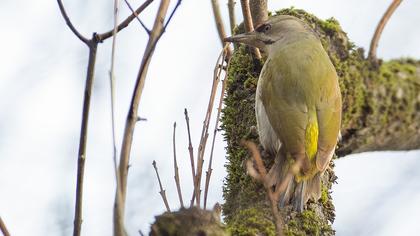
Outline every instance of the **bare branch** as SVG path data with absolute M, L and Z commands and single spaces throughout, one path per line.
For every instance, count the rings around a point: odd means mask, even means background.
M 222 46 L 224 46 L 225 45 L 224 38 L 228 37 L 227 36 L 224 27 L 223 21 L 220 13 L 220 9 L 219 5 L 218 0 L 211 0 L 214 17 L 217 29 Z M 229 47 L 227 50 L 227 58 L 230 58 L 232 53 Z
M 384 14 L 381 19 L 377 26 L 370 44 L 370 50 L 369 48 L 368 58 L 372 61 L 376 62 L 377 61 L 377 57 L 376 53 L 378 45 L 378 43 L 384 28 L 390 18 L 402 1 L 403 0 L 393 0 L 393 1 Z
M 154 1 L 152 0 L 146 0 L 136 11 L 129 16 L 123 21 L 118 25 L 117 32 L 118 32 L 127 27 L 131 22 L 133 20 L 146 8 Z M 99 41 L 102 41 L 112 37 L 113 33 L 113 29 L 101 34 L 98 34 L 98 37 Z
M 174 177 L 176 184 L 178 196 L 180 203 L 181 207 L 184 207 L 184 205 L 181 191 L 180 182 L 179 176 L 178 167 L 176 156 L 176 144 L 175 140 L 176 122 L 174 122 L 173 137 L 173 146 L 174 164 L 174 169 L 175 175 Z
M 148 34 L 149 35 L 150 35 L 150 31 L 147 27 L 141 20 L 138 16 L 138 15 L 134 10 L 131 5 L 128 1 L 129 0 L 124 0 L 126 4 L 132 13 L 134 15 L 135 15 L 136 18 L 143 28 Z
M 10 235 L 9 231 L 8 231 L 6 226 L 4 222 L 0 216 L 0 229 L 4 236 L 10 236 Z
M 86 38 L 80 33 L 78 31 L 74 26 L 71 21 L 66 12 L 62 2 L 61 0 L 57 0 L 58 6 L 59 4 L 60 11 L 62 15 L 65 20 L 66 23 L 73 33 L 83 42 L 87 45 L 91 44 L 90 43 L 88 39 Z
M 284 223 L 277 206 L 281 194 L 285 192 L 286 189 L 289 182 L 293 177 L 299 170 L 302 164 L 302 158 L 298 159 L 289 169 L 285 178 L 281 182 L 276 184 L 274 191 L 268 178 L 267 177 L 267 172 L 263 162 L 259 151 L 255 143 L 251 141 L 242 140 L 242 145 L 246 147 L 250 151 L 253 158 L 256 164 L 257 170 L 253 167 L 253 163 L 250 161 L 247 162 L 247 166 L 248 174 L 255 179 L 259 181 L 263 184 L 269 198 L 271 206 L 277 232 L 277 235 L 283 235 L 283 229 Z
M 113 206 L 116 207 L 121 207 L 121 200 L 122 198 L 121 193 L 120 180 L 117 162 L 117 153 L 115 131 L 115 84 L 114 67 L 115 57 L 116 41 L 118 30 L 118 22 L 119 4 L 119 0 L 114 0 L 114 27 L 112 41 L 111 65 L 110 74 L 110 89 L 111 121 L 112 133 L 113 155 L 114 170 L 116 181 L 116 193 L 115 198 L 118 203 Z M 122 226 L 122 231 L 126 234 L 124 227 L 124 222 L 123 216 L 118 214 L 114 219 L 113 226 L 115 227 Z M 122 209 L 113 209 L 117 212 L 122 212 Z
M 118 32 L 123 29 L 134 19 L 134 15 L 130 16 L 117 27 L 103 34 L 99 34 L 94 33 L 91 39 L 89 40 L 79 33 L 70 20 L 66 12 L 61 0 L 57 0 L 61 13 L 67 24 L 73 33 L 83 42 L 89 47 L 89 56 L 86 80 L 83 103 L 83 107 L 81 131 L 79 145 L 77 172 L 76 197 L 75 212 L 73 235 L 79 236 L 81 232 L 82 216 L 82 205 L 85 161 L 86 157 L 86 148 L 88 124 L 90 106 L 91 92 L 92 94 L 94 75 L 94 69 L 96 60 L 97 44 L 114 35 Z M 148 0 L 135 11 L 137 15 L 145 9 L 153 0 Z M 117 199 L 119 195 L 117 190 L 116 198 L 116 202 L 121 202 Z M 116 152 L 116 148 L 114 146 L 114 153 Z M 111 80 L 113 76 L 111 71 Z
M 91 95 L 93 87 L 94 76 L 95 62 L 96 62 L 97 42 L 92 40 L 89 46 L 89 55 L 87 72 L 85 86 L 84 96 L 83 101 L 83 105 L 82 120 L 80 137 L 79 144 L 78 159 L 77 172 L 76 195 L 75 213 L 73 235 L 75 236 L 79 236 L 81 232 L 82 216 L 83 187 L 84 179 L 84 171 L 86 155 L 86 147 L 89 115 Z M 96 37 L 94 33 L 92 38 Z
M 200 199 L 201 191 L 200 187 L 201 185 L 202 169 L 204 161 L 204 154 L 208 136 L 209 123 L 210 123 L 212 111 L 216 94 L 218 84 L 220 80 L 220 76 L 222 69 L 218 66 L 221 62 L 225 61 L 226 57 L 226 52 L 225 48 L 228 47 L 228 43 L 222 52 L 218 57 L 216 65 L 214 69 L 213 82 L 209 99 L 207 110 L 203 124 L 197 156 L 197 169 L 195 177 L 195 182 L 193 200 L 195 195 L 196 204 L 199 208 L 200 204 Z
M 119 171 L 121 191 L 121 206 L 116 208 L 120 210 L 114 214 L 114 217 L 120 216 L 124 216 L 125 203 L 127 188 L 127 181 L 129 160 L 135 125 L 138 120 L 138 109 L 143 90 L 148 69 L 155 48 L 164 31 L 164 22 L 169 4 L 169 0 L 162 0 L 159 7 L 155 20 L 141 63 L 135 86 L 130 104 L 130 108 L 126 120 L 120 157 Z M 122 226 L 121 226 L 116 229 L 115 234 L 121 234 Z M 114 203 L 118 205 L 118 202 Z
M 251 13 L 249 4 L 249 0 L 241 0 L 242 13 L 243 13 L 245 28 L 246 32 L 250 32 L 254 30 Z M 261 59 L 261 54 L 258 48 L 252 47 L 253 48 L 253 52 L 256 57 L 256 58 Z
M 225 91 L 227 78 L 227 71 L 229 67 L 229 64 L 230 60 L 228 59 L 227 65 L 225 68 L 226 73 L 225 73 L 220 94 L 218 109 L 216 119 L 213 135 L 212 143 L 209 161 L 208 169 L 206 173 L 205 191 L 204 194 L 204 209 L 206 209 L 208 192 L 209 185 L 212 172 L 212 164 L 214 148 L 215 140 L 218 129 L 218 125 L 223 104 L 223 102 Z M 219 68 L 224 68 L 223 65 L 220 65 Z M 228 48 L 226 47 L 223 49 L 225 50 Z M 224 62 L 223 60 L 222 63 Z
M 119 4 L 119 0 L 114 0 L 114 25 L 113 36 L 112 47 L 111 60 L 110 79 L 111 109 L 111 120 L 112 132 L 113 152 L 114 166 L 116 175 L 116 179 L 118 179 L 117 174 L 117 153 L 116 148 L 115 127 L 115 108 L 114 110 L 115 104 L 115 87 L 114 66 L 115 59 L 116 39 L 117 35 L 118 19 L 118 14 L 119 10 L 118 8 Z M 118 185 L 118 180 L 117 183 Z
M 195 168 L 194 159 L 193 148 L 191 140 L 191 136 L 189 120 L 188 112 L 186 108 L 184 110 L 185 118 L 187 126 L 188 138 L 189 143 L 188 147 L 190 158 L 191 168 L 192 172 L 192 176 L 194 183 L 194 187 L 195 185 Z M 192 208 L 192 205 L 191 206 Z
M 229 20 L 230 24 L 231 34 L 232 36 L 234 33 L 234 29 L 236 26 L 236 21 L 235 12 L 234 8 L 236 3 L 234 0 L 228 0 L 228 4 Z
M 267 193 L 267 195 L 269 198 L 272 211 L 275 223 L 277 234 L 278 236 L 282 236 L 283 234 L 283 228 L 284 224 L 283 219 L 282 219 L 277 206 L 278 201 L 278 197 L 273 194 L 275 194 L 271 188 L 266 180 L 267 171 L 266 170 L 261 157 L 258 149 L 255 143 L 250 141 L 244 141 L 243 139 L 242 143 L 251 153 L 254 160 L 256 164 L 259 174 L 258 174 L 260 178 L 256 179 L 262 181 Z M 248 169 L 250 168 L 249 166 Z
M 163 189 L 162 185 L 158 171 L 156 164 L 156 163 L 154 160 L 152 164 L 155 170 L 159 184 L 160 190 L 160 192 L 159 192 L 161 196 L 166 208 L 168 212 L 171 212 L 166 196 L 165 190 Z

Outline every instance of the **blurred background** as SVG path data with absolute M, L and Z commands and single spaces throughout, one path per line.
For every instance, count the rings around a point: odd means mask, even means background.
M 73 224 L 77 157 L 88 49 L 69 30 L 60 14 L 56 1 L 46 0 L 31 1 L 17 0 L 1 0 L 0 5 L 0 25 L 2 32 L 0 45 L 0 214 L 13 235 L 71 235 Z M 158 44 L 150 66 L 139 112 L 148 121 L 138 123 L 135 132 L 129 173 L 126 226 L 130 235 L 136 235 L 138 230 L 148 233 L 155 216 L 165 209 L 160 197 L 157 181 L 151 163 L 156 160 L 171 209 L 179 207 L 173 176 L 172 135 L 173 122 L 177 122 L 177 150 L 184 201 L 191 198 L 192 186 L 186 127 L 182 109 L 189 108 L 193 142 L 196 151 L 207 106 L 214 66 L 221 47 L 217 34 L 209 1 L 183 0 L 170 25 Z M 352 155 L 336 161 L 337 184 L 332 188 L 337 217 L 334 226 L 338 235 L 414 235 L 420 231 L 420 225 L 416 221 L 420 215 L 420 151 L 386 152 Z M 112 211 L 115 186 L 112 156 L 109 75 L 112 39 L 99 45 L 88 135 L 82 231 L 82 235 L 112 235 Z M 331 17 L 337 18 L 351 40 L 357 45 L 367 49 L 376 25 L 392 0 L 363 1 L 305 0 L 269 0 L 269 11 L 292 6 L 304 9 L 323 19 Z M 138 22 L 134 21 L 118 35 L 115 72 L 116 80 L 116 123 L 117 147 L 120 147 L 124 124 L 136 76 L 147 40 L 147 35 Z M 386 59 L 405 57 L 420 58 L 420 33 L 418 29 L 420 1 L 403 1 L 387 25 L 379 42 L 378 57 Z M 104 33 L 113 27 L 113 1 L 83 0 L 63 1 L 73 23 L 86 38 L 94 32 Z M 225 175 L 225 144 L 219 132 L 216 142 L 208 206 L 222 201 L 223 179 Z M 160 1 L 156 0 L 139 17 L 151 28 Z M 227 1 L 219 1 L 228 30 Z M 120 20 L 130 14 L 128 7 L 121 3 Z M 237 23 L 242 19 L 239 2 L 236 7 Z M 133 7 L 139 6 L 144 1 L 130 0 Z M 172 0 L 171 9 L 177 1 Z

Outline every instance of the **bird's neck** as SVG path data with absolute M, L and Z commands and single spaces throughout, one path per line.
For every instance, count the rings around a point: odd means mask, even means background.
M 292 30 L 288 32 L 285 32 L 284 37 L 281 37 L 274 43 L 268 48 L 268 54 L 270 55 L 274 55 L 280 51 L 294 44 L 303 42 L 304 41 L 309 41 L 307 42 L 314 41 L 318 41 L 317 37 L 311 32 L 310 32 L 303 30 Z

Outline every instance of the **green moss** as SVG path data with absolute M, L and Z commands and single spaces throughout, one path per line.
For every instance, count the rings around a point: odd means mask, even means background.
M 328 195 L 328 189 L 323 185 L 322 184 L 321 195 L 320 201 L 324 204 L 326 204 L 328 201 L 329 200 Z
M 304 236 L 308 235 L 315 236 L 324 235 L 322 236 L 330 235 L 334 235 L 334 231 L 329 224 L 326 224 L 314 211 L 310 210 L 306 210 L 301 213 L 298 213 L 294 218 L 294 219 L 289 221 L 286 225 L 284 229 L 284 235 L 289 236 Z
M 245 46 L 240 46 L 235 52 L 231 60 L 229 69 L 227 85 L 227 95 L 224 101 L 225 105 L 222 115 L 222 129 L 225 130 L 224 137 L 228 144 L 228 162 L 226 166 L 229 176 L 225 181 L 224 190 L 224 197 L 226 201 L 223 207 L 226 222 L 230 222 L 233 215 L 235 215 L 237 210 L 248 208 L 256 205 L 261 205 L 261 201 L 265 196 L 262 186 L 251 179 L 244 171 L 244 161 L 249 158 L 247 150 L 240 145 L 240 141 L 245 137 L 250 137 L 250 128 L 256 125 L 254 110 L 255 93 L 257 77 L 262 65 L 260 61 L 253 58 Z M 257 141 L 257 136 L 254 140 Z
M 401 124 L 400 128 L 405 126 L 402 124 L 411 124 L 417 117 L 411 114 L 416 114 L 418 101 L 417 97 L 420 92 L 417 71 L 420 64 L 419 62 L 412 59 L 400 59 L 398 60 L 392 60 L 381 64 L 379 68 L 379 73 L 371 76 L 370 84 L 376 89 L 370 89 L 367 103 L 369 104 L 369 109 L 372 114 L 367 121 L 368 124 L 386 124 L 397 120 Z M 396 132 L 400 131 L 397 127 Z
M 151 231 L 150 235 L 155 236 L 167 235 L 168 236 L 195 235 L 221 236 L 225 236 L 229 235 L 226 230 L 224 226 L 220 221 L 220 216 L 216 212 L 195 208 L 196 207 L 187 209 L 182 208 L 178 211 L 174 212 L 167 212 L 163 214 L 156 217 L 156 221 L 151 227 Z
M 269 213 L 266 213 L 260 209 L 256 208 L 250 208 L 239 211 L 232 220 L 229 226 L 228 230 L 232 235 L 239 236 L 252 236 L 256 235 L 273 236 L 275 235 L 275 227 L 273 223 L 270 219 Z

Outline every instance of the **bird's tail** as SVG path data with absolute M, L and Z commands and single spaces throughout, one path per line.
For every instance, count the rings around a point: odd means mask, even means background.
M 268 174 L 268 181 L 271 186 L 276 186 L 286 181 L 286 186 L 284 190 L 281 194 L 279 200 L 279 206 L 284 207 L 287 205 L 292 205 L 294 210 L 297 211 L 302 212 L 305 204 L 310 198 L 316 201 L 320 199 L 321 195 L 321 173 L 318 173 L 312 178 L 298 182 L 294 176 L 289 177 L 289 169 L 290 165 L 287 161 L 286 156 L 279 152 L 276 157 L 274 165 L 270 170 Z

